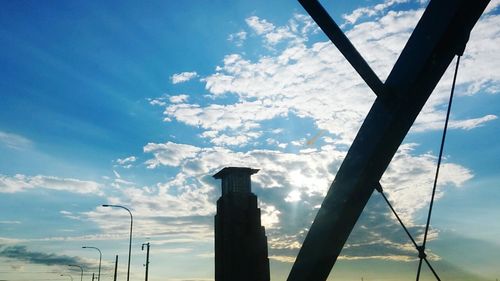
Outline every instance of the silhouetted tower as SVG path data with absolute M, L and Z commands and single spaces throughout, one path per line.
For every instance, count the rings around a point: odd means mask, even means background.
M 251 185 L 250 176 L 259 171 L 255 169 L 238 167 L 226 167 L 212 177 L 222 180 L 222 195 L 217 201 L 217 213 L 215 217 L 215 281 L 270 281 L 267 241 L 264 228 L 261 224 L 260 210 L 257 206 L 257 196 L 251 192 Z

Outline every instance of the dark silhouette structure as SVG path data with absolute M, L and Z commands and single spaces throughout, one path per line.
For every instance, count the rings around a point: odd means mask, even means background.
M 150 244 L 149 242 L 147 243 L 143 243 L 141 247 L 141 250 L 144 250 L 144 246 L 146 246 L 147 252 L 146 256 L 145 271 L 145 281 L 148 281 L 148 277 L 149 261 L 150 248 Z
M 257 196 L 251 192 L 251 185 L 250 176 L 259 170 L 255 169 L 238 167 L 226 167 L 212 177 L 222 180 L 222 195 L 217 201 L 217 212 L 215 218 L 215 281 L 270 281 L 267 241 L 264 228 L 261 224 L 260 211 L 257 205 Z

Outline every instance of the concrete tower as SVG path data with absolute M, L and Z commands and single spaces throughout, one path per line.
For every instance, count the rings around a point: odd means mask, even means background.
M 215 281 L 270 281 L 267 239 L 264 228 L 261 224 L 260 215 L 260 210 L 257 206 L 257 196 L 251 192 L 251 185 L 250 176 L 259 171 L 255 169 L 238 167 L 226 167 L 212 177 L 222 180 L 222 195 L 217 201 L 217 212 L 215 218 Z

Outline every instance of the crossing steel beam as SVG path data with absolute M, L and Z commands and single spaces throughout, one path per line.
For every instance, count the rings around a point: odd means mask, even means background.
M 335 22 L 321 5 L 318 1 L 298 0 L 304 8 L 313 18 L 318 25 L 325 33 L 358 73 L 377 96 L 382 95 L 384 86 L 379 78 L 360 54 Z
M 422 108 L 455 55 L 462 54 L 472 29 L 488 4 L 490 0 L 431 0 L 382 88 L 370 72 L 368 64 L 359 61 L 360 56 L 345 36 L 329 36 L 336 46 L 341 45 L 344 49 L 343 54 L 372 89 L 377 93 L 377 97 L 361 127 L 342 164 L 318 212 L 289 275 L 287 281 L 322 281 L 326 280 L 346 241 L 375 187 Z M 333 21 L 316 0 L 298 0 L 326 34 L 339 32 L 331 29 Z

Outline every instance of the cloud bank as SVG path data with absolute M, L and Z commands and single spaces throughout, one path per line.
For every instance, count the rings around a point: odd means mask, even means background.
M 37 264 L 51 266 L 58 266 L 67 267 L 68 264 L 77 264 L 86 267 L 94 266 L 94 264 L 89 263 L 81 258 L 64 255 L 59 255 L 52 253 L 48 253 L 33 251 L 28 250 L 26 246 L 19 245 L 11 246 L 0 246 L 0 257 L 2 257 L 10 259 L 24 262 L 32 264 Z

